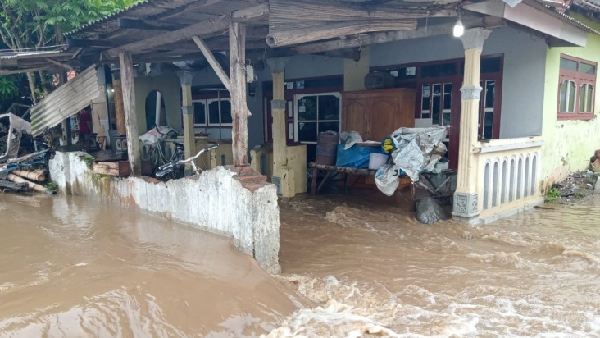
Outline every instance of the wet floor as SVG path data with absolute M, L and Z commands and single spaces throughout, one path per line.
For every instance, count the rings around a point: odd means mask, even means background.
M 25 197 L 0 194 L 0 337 L 242 337 L 247 336 L 296 337 L 600 337 L 600 226 L 595 215 L 600 213 L 600 199 L 573 206 L 550 205 L 484 226 L 471 227 L 449 221 L 428 226 L 417 223 L 412 214 L 401 204 L 363 194 L 349 196 L 325 196 L 314 199 L 299 198 L 281 204 L 282 225 L 281 276 L 268 276 L 248 257 L 237 252 L 226 239 L 135 212 L 91 204 L 81 199 L 58 196 Z

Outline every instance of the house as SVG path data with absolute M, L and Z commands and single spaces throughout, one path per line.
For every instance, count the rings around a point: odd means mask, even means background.
M 231 150 L 218 165 L 229 162 L 244 169 L 252 162 L 254 170 L 268 173 L 280 196 L 289 197 L 306 192 L 307 162 L 314 160 L 316 139 L 320 131 L 355 129 L 377 140 L 401 126 L 448 126 L 448 165 L 457 171 L 453 216 L 468 222 L 489 221 L 540 202 L 545 187 L 568 171 L 585 165 L 582 144 L 565 142 L 568 133 L 582 134 L 599 128 L 593 109 L 598 97 L 595 87 L 599 32 L 593 21 L 595 15 L 569 17 L 567 2 L 500 0 L 460 2 L 451 0 L 422 2 L 352 0 L 327 2 L 278 0 L 264 1 L 223 0 L 219 1 L 152 0 L 90 24 L 68 34 L 68 51 L 76 51 L 78 63 L 107 64 L 104 80 L 109 98 L 114 88 L 123 101 L 123 130 L 116 135 L 108 112 L 109 128 L 117 138 L 125 133 L 132 170 L 139 175 L 141 150 L 137 138 L 155 123 L 166 123 L 183 131 L 187 157 L 196 151 L 194 133 L 204 132 L 217 139 L 231 139 Z M 252 209 L 272 210 L 272 191 L 251 200 Z M 573 79 L 559 71 L 562 54 L 564 65 L 576 63 L 579 70 Z M 136 187 L 135 204 L 152 208 Z M 579 120 L 568 122 L 559 110 L 564 107 Z M 586 147 L 594 149 L 590 136 L 598 133 L 586 135 Z M 565 157 L 566 166 L 557 163 L 557 156 Z M 265 183 L 260 186 L 267 190 L 275 188 Z M 159 188 L 144 186 L 148 193 Z M 581 107 L 584 113 L 571 113 Z M 198 214 L 206 208 L 200 204 Z
M 545 145 L 542 149 L 544 161 L 542 167 L 542 178 L 545 188 L 566 178 L 568 174 L 574 171 L 588 169 L 589 159 L 600 145 L 600 122 L 597 115 L 600 110 L 600 92 L 596 90 L 598 75 L 598 65 L 600 61 L 600 37 L 596 34 L 588 34 L 586 46 L 578 48 L 563 47 L 549 48 L 546 57 L 546 65 L 544 89 L 544 121 L 542 133 Z M 570 16 L 596 30 L 600 30 L 600 2 L 593 0 L 580 0 L 571 2 L 570 11 Z

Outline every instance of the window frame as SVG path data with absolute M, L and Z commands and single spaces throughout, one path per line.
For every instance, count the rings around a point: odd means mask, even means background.
M 557 116 L 558 120 L 582 120 L 587 121 L 593 119 L 595 115 L 594 111 L 595 107 L 596 86 L 598 70 L 598 63 L 565 54 L 560 54 L 559 63 L 559 78 L 557 92 Z M 573 112 L 561 112 L 561 88 L 564 81 L 572 81 L 575 83 L 574 110 Z M 581 92 L 580 87 L 585 84 L 589 84 L 593 86 L 591 108 L 591 112 L 579 112 L 580 104 L 580 96 Z M 560 59 L 564 59 L 577 62 L 577 71 L 569 70 L 560 68 Z M 588 74 L 579 71 L 579 68 L 581 63 L 593 66 L 595 70 L 594 74 Z
M 207 111 L 206 103 L 207 99 L 195 99 L 193 100 L 192 101 L 192 107 L 193 107 L 195 103 L 202 103 L 204 106 L 204 110 L 205 122 L 204 124 L 198 123 L 197 124 L 195 120 L 195 116 L 194 116 L 193 125 L 195 127 L 204 127 L 208 126 L 208 122 Z M 196 113 L 195 108 L 194 109 L 194 113 L 193 115 L 197 114 Z
M 317 144 L 318 138 L 320 132 L 318 126 L 320 122 L 331 122 L 338 121 L 338 130 L 342 131 L 341 130 L 342 126 L 342 112 L 343 108 L 342 101 L 342 96 L 340 92 L 323 92 L 325 93 L 305 94 L 295 94 L 292 102 L 293 106 L 294 124 L 293 136 L 294 140 L 297 144 Z M 339 99 L 339 105 L 338 120 L 319 120 L 318 102 L 318 98 L 321 96 L 333 96 Z M 314 95 L 317 99 L 317 104 L 316 119 L 314 120 L 300 121 L 298 117 L 298 101 L 305 97 L 309 97 Z M 302 141 L 298 139 L 299 133 L 299 122 L 312 122 L 316 123 L 317 127 L 315 136 L 317 141 Z
M 218 98 L 206 99 L 205 110 L 207 125 L 209 127 L 232 127 L 234 123 L 211 123 L 210 120 L 210 104 L 214 102 L 219 102 L 218 106 L 220 107 L 221 106 L 220 102 L 225 101 L 229 102 L 230 106 L 230 112 L 231 110 L 231 100 L 228 96 L 227 98 L 221 97 L 222 98 Z M 222 120 L 222 116 L 220 111 L 220 120 Z M 233 114 L 232 116 L 232 122 L 233 120 Z
M 232 123 L 210 123 L 209 106 L 211 103 L 219 101 L 227 101 L 231 104 L 231 99 L 228 97 L 223 97 L 219 98 L 208 98 L 192 99 L 192 105 L 195 103 L 204 103 L 204 114 L 206 122 L 202 124 L 198 123 L 194 120 L 194 127 L 232 127 Z M 195 110 L 193 114 L 196 114 Z

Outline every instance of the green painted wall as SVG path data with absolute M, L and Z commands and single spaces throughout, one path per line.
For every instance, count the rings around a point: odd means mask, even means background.
M 553 183 L 564 179 L 570 172 L 585 169 L 589 166 L 589 159 L 595 150 L 600 148 L 600 122 L 598 118 L 600 111 L 600 90 L 595 89 L 595 102 L 594 106 L 595 118 L 589 121 L 557 121 L 557 104 L 559 80 L 559 65 L 561 53 L 600 63 L 600 36 L 590 34 L 585 48 L 570 47 L 564 48 L 549 48 L 547 55 L 544 94 L 544 111 L 543 136 L 545 144 L 542 149 L 542 177 L 546 188 Z M 600 24 L 587 21 L 581 17 L 576 18 L 585 22 L 590 26 L 594 25 L 600 30 Z

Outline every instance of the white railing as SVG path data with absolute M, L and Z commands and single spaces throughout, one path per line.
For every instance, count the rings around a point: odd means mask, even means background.
M 539 186 L 541 162 L 541 147 L 543 142 L 541 137 L 532 137 L 528 138 L 491 140 L 487 142 L 480 142 L 476 150 L 478 154 L 478 192 L 479 196 L 478 207 L 482 218 L 488 217 L 500 212 L 507 212 L 525 207 L 528 203 L 540 201 L 543 197 Z

